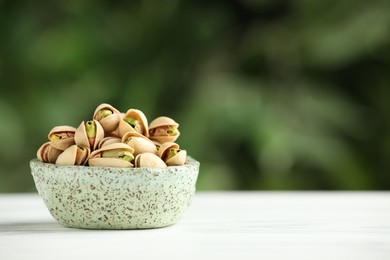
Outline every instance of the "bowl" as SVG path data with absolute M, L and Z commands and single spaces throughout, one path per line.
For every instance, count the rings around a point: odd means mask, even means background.
M 134 229 L 157 228 L 172 225 L 178 221 L 190 204 L 196 189 L 196 183 L 199 170 L 199 162 L 188 156 L 186 164 L 179 166 L 171 166 L 164 168 L 121 168 L 74 166 L 62 166 L 41 162 L 36 159 L 30 161 L 31 172 L 37 189 L 51 215 L 61 224 L 67 227 L 91 229 Z

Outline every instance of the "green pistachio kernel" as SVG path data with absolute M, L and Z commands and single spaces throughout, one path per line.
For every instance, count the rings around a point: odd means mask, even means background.
M 177 135 L 177 130 L 174 128 L 169 128 L 167 132 L 170 136 L 174 136 Z
M 133 156 L 130 152 L 126 152 L 121 156 L 118 158 L 131 162 L 134 158 Z
M 167 160 L 168 160 L 174 156 L 178 153 L 178 150 L 174 149 L 170 149 L 168 153 L 166 161 Z
M 94 138 L 96 135 L 96 127 L 94 122 L 92 121 L 88 121 L 85 123 L 86 133 L 87 131 L 87 136 L 90 138 Z
M 132 126 L 132 127 L 136 127 L 139 123 L 138 120 L 131 118 L 126 118 L 123 120 Z
M 102 109 L 99 111 L 98 112 L 96 116 L 96 119 L 99 121 L 104 118 L 113 114 L 113 111 L 112 111 L 108 109 Z
M 50 141 L 53 143 L 58 141 L 62 139 L 62 137 L 55 134 L 52 134 L 50 137 Z

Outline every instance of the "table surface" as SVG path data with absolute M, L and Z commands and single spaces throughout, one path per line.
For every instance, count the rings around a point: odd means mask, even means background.
M 390 260 L 390 192 L 211 192 L 198 192 L 188 210 L 178 223 L 166 228 L 143 230 L 84 230 L 61 227 L 52 217 L 37 194 L 0 194 L 0 259 L 8 260 L 15 259 L 135 259 L 298 259 L 368 259 L 372 260 L 383 259 Z

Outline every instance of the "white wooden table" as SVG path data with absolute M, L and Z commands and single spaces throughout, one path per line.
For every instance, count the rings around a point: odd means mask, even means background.
M 231 259 L 323 259 L 330 260 L 337 259 L 350 260 L 365 259 L 369 260 L 390 259 L 390 192 L 362 193 L 331 192 L 327 193 L 313 192 L 282 193 L 278 192 L 198 192 L 190 208 L 177 224 L 166 228 L 146 230 L 104 231 L 71 229 L 60 226 L 50 215 L 37 194 L 0 195 L 0 260 L 25 259 L 50 260 L 65 259 Z

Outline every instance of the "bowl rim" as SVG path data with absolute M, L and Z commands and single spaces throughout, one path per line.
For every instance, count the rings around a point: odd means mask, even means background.
M 181 169 L 195 167 L 200 167 L 200 162 L 191 157 L 187 155 L 187 159 L 185 164 L 180 166 L 168 166 L 164 168 L 139 167 L 109 167 L 95 166 L 73 165 L 58 165 L 51 163 L 46 163 L 41 161 L 36 158 L 30 160 L 30 167 L 32 168 L 38 166 L 42 166 L 47 167 L 51 169 L 65 169 L 84 170 L 88 170 L 92 169 L 98 171 L 104 170 L 117 171 L 131 171 L 129 172 L 138 171 L 157 171 L 155 170 L 162 171 L 169 171 L 177 169 Z

